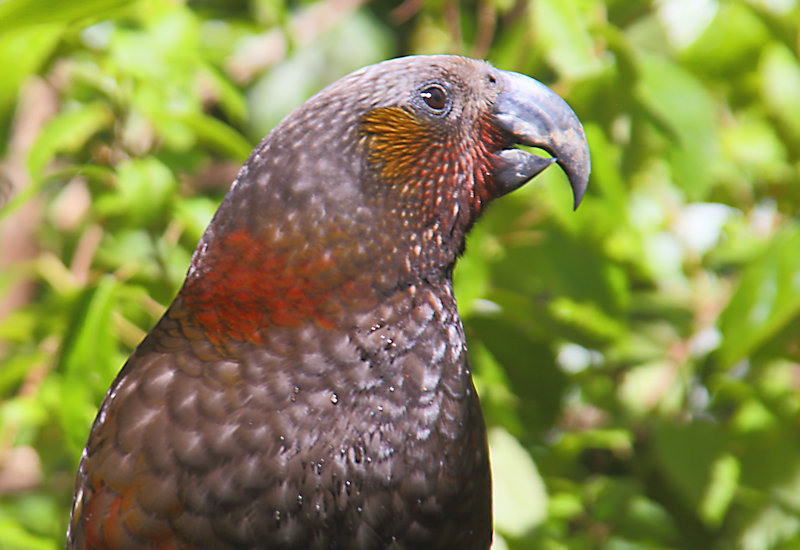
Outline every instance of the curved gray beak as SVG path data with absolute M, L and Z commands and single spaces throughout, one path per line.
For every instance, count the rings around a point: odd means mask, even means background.
M 561 166 L 567 176 L 573 191 L 574 209 L 578 208 L 586 189 L 591 169 L 589 149 L 584 130 L 577 116 L 563 99 L 543 84 L 527 76 L 515 72 L 496 70 L 497 81 L 502 88 L 494 103 L 493 110 L 494 119 L 499 128 L 509 134 L 513 143 L 541 148 L 552 155 L 552 159 L 537 156 L 519 149 L 507 149 L 499 152 L 495 168 L 495 180 L 502 192 L 508 192 L 522 185 L 554 162 Z

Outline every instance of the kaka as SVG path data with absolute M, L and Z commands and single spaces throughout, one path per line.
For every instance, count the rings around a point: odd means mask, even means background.
M 120 371 L 103 400 L 80 462 L 66 547 L 72 549 L 487 549 L 492 537 L 490 472 L 484 423 L 468 365 L 464 333 L 453 294 L 452 271 L 468 231 L 490 200 L 512 191 L 556 161 L 567 174 L 577 207 L 586 187 L 591 163 L 582 124 L 563 100 L 536 80 L 454 55 L 393 59 L 361 69 L 329 86 L 283 120 L 251 153 L 201 239 L 178 296 Z M 548 159 L 515 148 L 515 143 L 536 146 L 554 155 Z

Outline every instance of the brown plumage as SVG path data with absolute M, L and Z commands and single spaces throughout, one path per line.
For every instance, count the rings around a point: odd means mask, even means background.
M 488 549 L 492 533 L 490 476 L 484 425 L 467 362 L 465 340 L 452 291 L 451 273 L 467 232 L 488 202 L 522 184 L 554 162 L 513 148 L 516 142 L 548 149 L 568 174 L 578 205 L 589 175 L 588 151 L 580 122 L 561 99 L 532 79 L 457 56 L 407 57 L 367 67 L 334 83 L 290 115 L 259 144 L 241 170 L 197 248 L 184 285 L 172 305 L 123 367 L 101 406 L 80 465 L 67 547 L 123 549 L 231 548 L 364 549 Z

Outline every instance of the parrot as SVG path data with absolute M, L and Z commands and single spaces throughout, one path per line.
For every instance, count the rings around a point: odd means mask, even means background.
M 556 162 L 567 176 L 577 209 L 586 189 L 591 169 L 588 143 L 580 119 L 560 96 L 533 78 L 466 57 L 437 55 L 394 58 L 357 70 L 326 87 L 287 116 L 255 147 L 229 188 L 195 250 L 184 283 L 161 318 L 134 351 L 112 383 L 98 411 L 78 467 L 66 549 L 356 549 L 488 549 L 493 537 L 491 473 L 485 424 L 468 361 L 466 341 L 453 290 L 453 270 L 470 229 L 490 202 L 516 189 Z

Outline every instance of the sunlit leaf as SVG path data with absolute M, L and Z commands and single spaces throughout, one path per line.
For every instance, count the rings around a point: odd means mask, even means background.
M 509 434 L 501 428 L 494 428 L 489 433 L 489 438 L 493 476 L 494 508 L 495 525 L 499 531 L 513 537 L 519 537 L 543 521 L 548 504 L 548 498 L 545 486 L 533 460 L 523 447 Z
M 726 367 L 747 356 L 773 336 L 800 313 L 800 253 L 800 228 L 795 224 L 782 231 L 760 256 L 747 266 L 727 307 L 720 315 L 719 326 L 723 336 L 723 341 L 719 351 L 720 360 Z
M 205 143 L 215 150 L 226 155 L 231 158 L 243 162 L 248 156 L 254 145 L 248 141 L 239 133 L 231 127 L 215 118 L 201 113 L 196 113 L 180 118 L 193 131 L 198 140 Z
M 170 169 L 153 156 L 121 162 L 117 168 L 117 176 L 116 183 L 117 193 L 105 195 L 97 201 L 97 210 L 107 216 L 129 216 L 137 226 L 145 225 L 160 219 L 174 193 L 177 183 Z
M 710 161 L 717 154 L 718 143 L 715 131 L 716 123 L 712 97 L 696 78 L 677 64 L 661 57 L 649 55 L 642 57 L 640 68 L 642 79 L 639 91 L 641 100 L 674 134 L 664 135 L 669 144 L 670 165 L 676 182 L 691 199 L 703 199 L 711 182 Z
M 797 98 L 800 94 L 800 65 L 796 54 L 783 45 L 775 42 L 763 52 L 760 66 L 761 76 L 762 95 L 765 103 L 773 116 L 790 132 L 796 143 L 800 143 L 800 105 L 798 105 Z
M 700 505 L 700 515 L 708 524 L 718 525 L 723 519 L 735 495 L 739 480 L 740 470 L 739 462 L 733 455 L 725 453 L 719 456 L 715 461 L 711 469 L 709 483 Z
M 88 423 L 94 414 L 97 399 L 102 396 L 114 373 L 120 366 L 113 330 L 113 313 L 118 285 L 111 275 L 100 280 L 97 286 L 86 291 L 81 299 L 65 339 L 61 355 L 61 364 L 64 371 L 65 381 L 62 391 L 63 407 L 61 411 L 61 420 L 73 445 L 78 449 L 82 446 L 88 433 Z
M 84 373 L 96 371 L 107 371 L 114 358 L 113 324 L 111 319 L 114 303 L 117 284 L 113 277 L 108 276 L 101 279 L 96 287 L 87 291 L 81 302 L 71 325 L 71 329 L 66 338 L 61 358 L 62 363 L 67 372 L 77 372 Z
M 86 0 L 79 2 L 73 2 L 69 0 L 6 0 L 0 3 L 0 34 L 23 27 L 51 23 L 57 23 L 68 24 L 87 19 L 95 20 L 105 17 L 109 17 L 131 6 L 132 2 L 128 0 Z
M 0 122 L 5 118 L 4 112 L 16 98 L 19 89 L 25 78 L 36 72 L 55 46 L 60 38 L 60 28 L 56 25 L 47 25 L 11 32 L 0 32 L 0 57 L 3 61 L 3 76 L 0 80 Z M 6 145 L 1 145 L 0 151 L 4 150 Z
M 468 320 L 467 328 L 471 336 L 481 341 L 486 348 L 503 368 L 509 380 L 513 392 L 520 398 L 519 405 L 520 413 L 529 426 L 540 428 L 549 424 L 558 414 L 561 396 L 566 387 L 566 377 L 556 364 L 553 350 L 545 343 L 538 341 L 519 327 L 500 317 L 474 315 Z
M 583 77 L 599 70 L 601 66 L 599 59 L 595 56 L 590 36 L 574 0 L 542 0 L 533 3 L 530 17 L 538 39 L 542 41 L 545 55 L 561 74 L 568 78 L 576 78 Z
M 12 517 L 0 517 L 0 538 L 3 550 L 53 550 L 54 546 L 53 541 L 48 537 L 34 535 L 20 525 Z
M 680 426 L 667 423 L 659 425 L 655 432 L 655 447 L 657 458 L 669 481 L 689 506 L 693 513 L 697 513 L 702 505 L 703 499 L 714 470 L 714 466 L 724 448 L 726 437 L 725 433 L 712 424 L 696 422 L 691 424 Z
M 590 303 L 579 303 L 564 297 L 560 297 L 549 303 L 548 308 L 554 319 L 568 326 L 574 330 L 585 333 L 586 337 L 605 341 L 612 340 L 619 337 L 624 333 L 625 327 L 621 324 Z
M 39 135 L 28 156 L 28 169 L 33 177 L 39 178 L 47 164 L 59 153 L 74 153 L 80 150 L 92 136 L 102 129 L 110 125 L 113 119 L 111 114 L 106 106 L 100 103 L 92 103 L 59 114 L 48 122 Z
M 217 201 L 204 197 L 192 197 L 176 203 L 174 216 L 183 223 L 186 239 L 193 243 L 198 242 L 209 223 L 218 206 Z
M 714 18 L 697 40 L 693 42 L 683 55 L 688 65 L 702 75 L 715 75 L 734 74 L 751 70 L 763 48 L 770 38 L 769 31 L 745 2 L 720 2 Z

